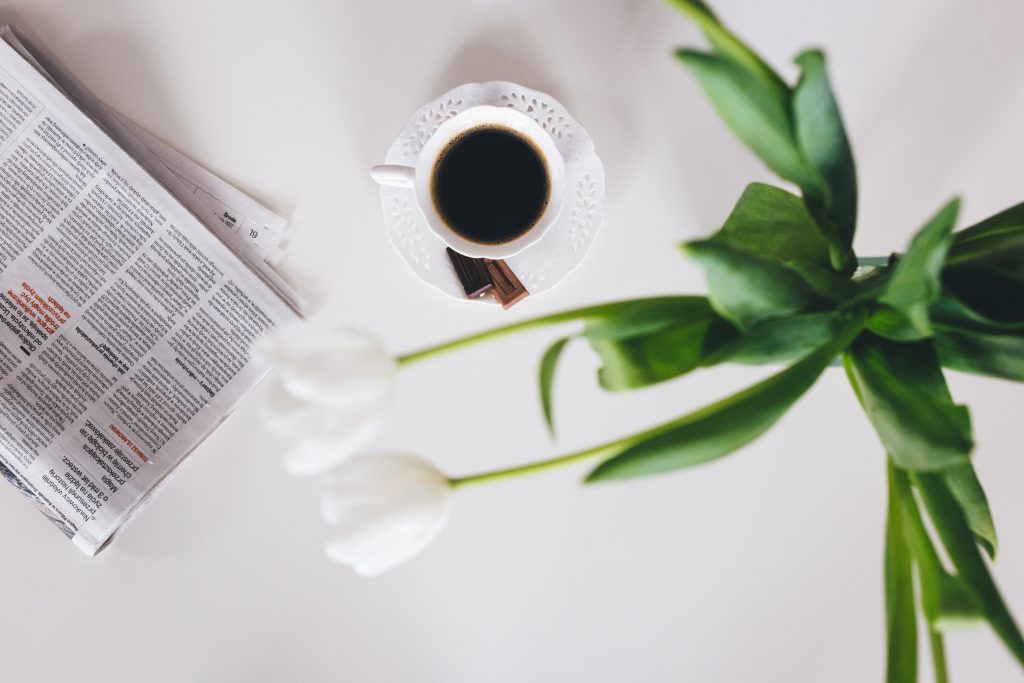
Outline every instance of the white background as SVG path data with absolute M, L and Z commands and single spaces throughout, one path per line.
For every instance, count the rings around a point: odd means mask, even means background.
M 321 555 L 328 530 L 317 514 L 320 481 L 288 478 L 279 463 L 284 443 L 263 433 L 251 400 L 202 446 L 148 510 L 101 557 L 86 559 L 12 490 L 1 490 L 0 678 L 7 681 L 522 681 L 527 680 L 878 681 L 883 671 L 882 541 L 884 508 L 883 453 L 838 370 L 829 372 L 780 424 L 754 446 L 713 465 L 643 482 L 583 488 L 577 470 L 460 492 L 449 528 L 422 556 L 381 579 L 362 580 Z M 772 178 L 727 132 L 669 49 L 701 41 L 691 24 L 654 0 L 295 1 L 283 2 L 8 0 L 0 2 L 0 21 L 15 22 L 113 105 L 202 163 L 256 194 L 293 220 L 290 268 L 319 285 L 322 315 L 374 329 L 397 351 L 546 311 L 629 296 L 705 291 L 701 274 L 673 245 L 716 229 L 748 180 Z M 953 193 L 965 196 L 963 225 L 1024 199 L 1024 56 L 1020 41 L 1024 4 L 1007 1 L 718 2 L 719 14 L 790 78 L 792 55 L 808 45 L 824 45 L 860 167 L 861 219 L 855 246 L 865 255 L 902 249 L 911 233 Z M 554 94 L 591 131 L 608 171 L 606 224 L 585 264 L 557 290 L 506 312 L 445 299 L 414 279 L 384 237 L 376 190 L 367 175 L 413 108 L 460 82 L 510 79 Z M 762 377 L 764 369 L 721 367 L 631 395 L 604 395 L 594 381 L 595 360 L 584 346 L 570 348 L 560 372 L 556 398 L 562 441 L 547 442 L 535 394 L 536 361 L 556 332 L 540 332 L 416 367 L 403 374 L 396 409 L 375 448 L 402 448 L 431 457 L 453 475 L 521 462 L 619 436 L 709 401 Z M 1024 387 L 954 374 L 951 388 L 974 416 L 977 466 L 990 496 L 1003 546 L 995 571 L 1010 604 L 1024 617 L 1024 505 L 1020 421 Z M 985 629 L 950 635 L 948 646 L 955 681 L 1012 681 L 1023 676 L 996 638 Z

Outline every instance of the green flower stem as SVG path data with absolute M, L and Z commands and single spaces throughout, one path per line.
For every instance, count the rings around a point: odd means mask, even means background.
M 934 675 L 936 683 L 949 683 L 949 678 L 945 654 L 945 649 L 942 635 L 929 628 L 930 643 L 931 647 Z
M 527 475 L 591 460 L 603 460 L 618 454 L 636 444 L 647 440 L 665 431 L 671 430 L 680 424 L 692 420 L 693 415 L 688 413 L 643 431 L 576 452 L 549 459 L 503 469 L 495 470 L 457 478 L 448 478 L 453 488 Z
M 770 380 L 693 413 L 688 413 L 637 433 L 569 454 L 514 467 L 490 471 L 468 476 L 448 479 L 450 485 L 454 488 L 531 474 L 594 459 L 605 459 L 619 454 L 634 446 L 684 425 L 693 423 L 697 417 L 715 410 L 724 411 L 723 405 L 740 400 L 749 400 L 750 392 L 756 391 Z M 823 352 L 832 354 L 837 346 L 841 348 L 850 344 L 863 327 L 866 316 L 862 311 L 848 321 L 834 339 L 826 346 L 811 354 L 813 357 Z
M 646 440 L 664 431 L 671 429 L 681 422 L 691 419 L 692 415 L 688 414 L 643 431 L 596 446 L 572 453 L 513 467 L 489 471 L 463 477 L 449 478 L 450 485 L 455 488 L 533 474 L 590 460 L 603 460 L 623 452 L 633 445 Z
M 396 360 L 400 367 L 408 365 L 466 347 L 516 333 L 564 323 L 599 318 L 607 314 L 615 312 L 626 301 L 617 301 L 558 312 L 524 320 L 475 333 L 447 341 L 398 356 Z M 858 259 L 858 264 L 863 267 L 874 267 L 885 266 L 889 261 L 889 257 L 864 257 Z M 646 300 L 654 301 L 663 297 L 651 297 Z
M 563 323 L 596 318 L 613 311 L 624 302 L 613 302 L 579 308 L 545 315 L 520 321 L 451 340 L 402 355 L 396 359 L 399 366 L 406 366 L 423 360 L 478 343 L 502 337 L 511 334 Z
M 485 472 L 458 478 L 449 479 L 450 485 L 454 488 L 475 484 L 485 483 L 537 473 L 594 459 L 601 459 L 612 456 L 626 449 L 636 441 L 644 437 L 645 433 L 635 435 L 569 454 L 549 459 L 508 468 Z

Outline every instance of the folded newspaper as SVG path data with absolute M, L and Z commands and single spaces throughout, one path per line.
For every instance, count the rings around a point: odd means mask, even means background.
M 262 379 L 268 370 L 250 358 L 250 345 L 263 331 L 301 315 L 303 300 L 277 272 L 285 220 L 172 149 L 98 100 L 68 73 L 30 45 L 8 25 L 0 31 L 0 472 L 83 551 L 91 555 L 103 548 L 187 456 Z

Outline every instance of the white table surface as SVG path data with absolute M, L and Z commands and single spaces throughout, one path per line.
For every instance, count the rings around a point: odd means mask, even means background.
M 261 430 L 254 401 L 244 405 L 193 457 L 143 515 L 101 557 L 86 559 L 12 490 L 0 490 L 3 545 L 0 650 L 4 681 L 851 681 L 881 681 L 883 664 L 882 545 L 885 477 L 882 451 L 839 371 L 830 371 L 781 423 L 754 446 L 713 465 L 643 482 L 583 488 L 576 470 L 461 492 L 444 535 L 412 563 L 376 580 L 360 579 L 321 554 L 328 530 L 317 514 L 320 480 L 288 478 L 279 463 L 284 443 Z M 291 217 L 290 265 L 323 291 L 320 314 L 372 328 L 398 351 L 490 325 L 575 305 L 636 295 L 705 291 L 701 273 L 673 245 L 716 229 L 748 180 L 771 178 L 719 123 L 689 75 L 667 55 L 675 45 L 701 43 L 693 26 L 654 0 L 249 1 L 3 0 L 0 20 L 16 23 L 116 108 Z M 718 2 L 721 15 L 791 77 L 791 57 L 808 44 L 825 45 L 860 169 L 861 219 L 856 245 L 865 255 L 898 251 L 929 214 L 954 193 L 965 196 L 964 225 L 1024 199 L 1024 55 L 1020 41 L 1024 4 L 1006 1 Z M 417 282 L 384 238 L 376 189 L 367 174 L 414 107 L 462 81 L 508 78 L 553 93 L 590 129 L 608 172 L 606 224 L 585 264 L 558 289 L 506 312 L 448 300 Z M 545 440 L 534 384 L 536 361 L 554 332 L 540 332 L 413 368 L 402 376 L 397 408 L 375 447 L 412 449 L 457 474 L 533 459 L 632 431 L 748 384 L 764 371 L 724 366 L 628 396 L 605 396 L 594 383 L 595 360 L 586 347 L 569 348 L 555 396 L 563 438 L 557 447 Z M 973 409 L 979 471 L 990 496 L 1003 546 L 995 572 L 1016 613 L 1024 618 L 1024 469 L 1019 436 L 1024 386 L 954 374 L 953 393 Z M 1022 672 L 985 628 L 949 636 L 948 649 L 955 681 L 1020 681 Z

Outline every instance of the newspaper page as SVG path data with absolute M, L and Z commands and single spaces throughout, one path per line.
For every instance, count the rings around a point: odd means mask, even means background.
M 174 196 L 274 288 L 296 308 L 301 308 L 305 303 L 275 268 L 283 257 L 282 243 L 287 222 L 258 202 L 200 166 L 102 102 L 66 69 L 29 44 L 11 25 L 0 26 L 0 37 L 47 78 L 109 135 Z
M 182 186 L 197 196 L 223 226 L 219 228 L 228 232 L 241 246 L 254 249 L 272 266 L 280 263 L 284 253 L 282 246 L 287 224 L 284 218 L 276 214 L 186 157 L 149 132 L 117 112 L 107 108 L 111 114 L 116 117 L 134 134 L 153 156 L 156 161 L 162 164 L 181 181 Z
M 29 497 L 84 553 L 95 554 L 196 445 L 222 421 L 267 372 L 248 356 L 251 342 L 267 329 L 298 316 L 291 305 L 172 194 L 8 43 L 0 40 L 0 473 Z

